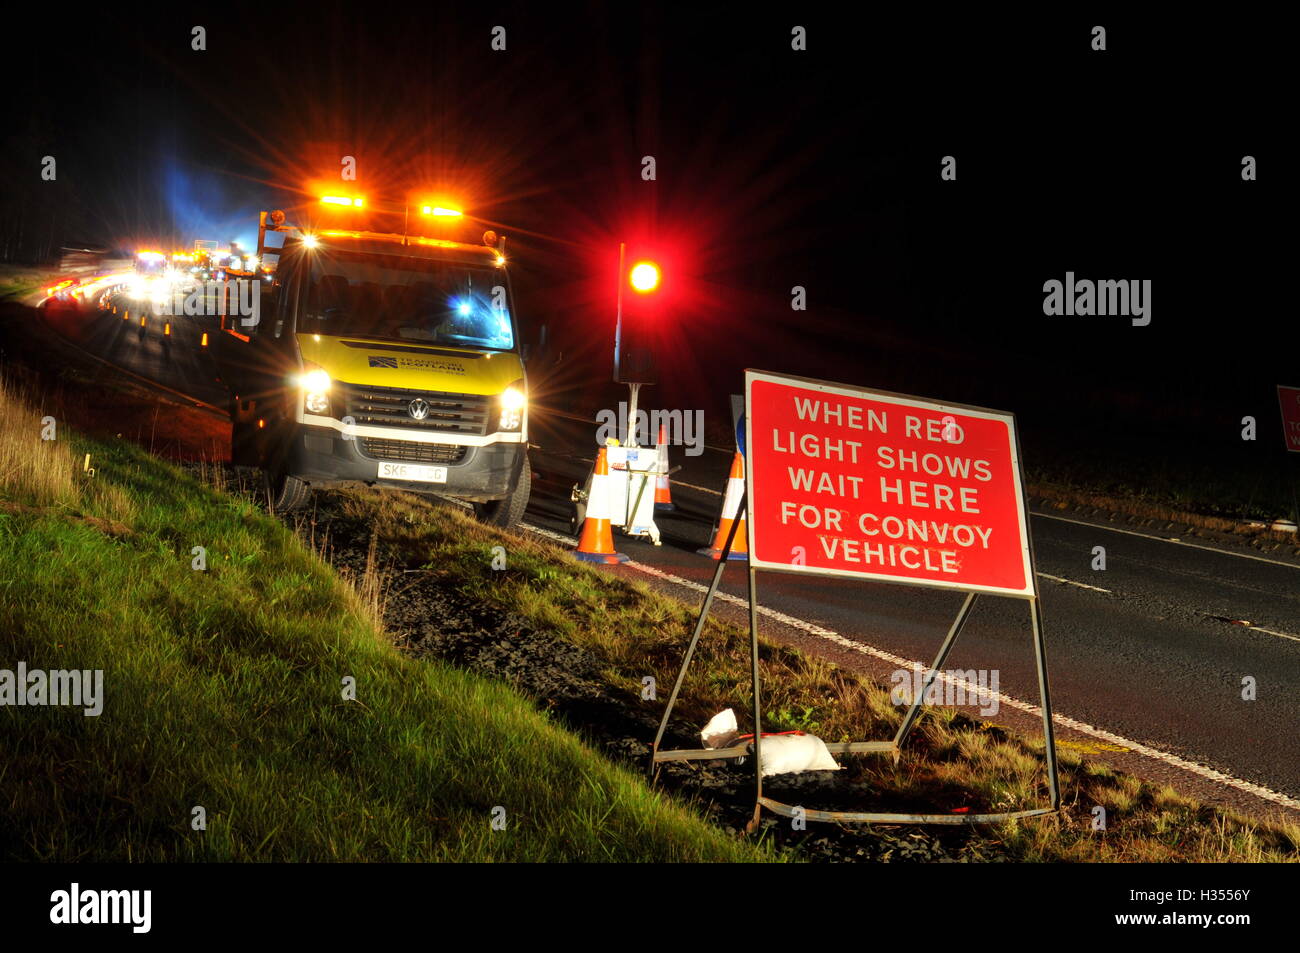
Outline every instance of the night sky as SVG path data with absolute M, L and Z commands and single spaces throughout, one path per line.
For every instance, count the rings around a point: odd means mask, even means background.
M 1295 243 L 1276 238 L 1291 203 L 1286 158 L 1277 145 L 1294 112 L 1282 94 L 1283 30 L 1259 21 L 1144 22 L 1094 11 L 1075 16 L 947 15 L 930 7 L 908 22 L 801 3 L 752 9 L 736 4 L 582 6 L 431 4 L 391 13 L 387 5 L 321 3 L 154 8 L 136 4 L 62 23 L 37 14 L 7 55 L 3 209 L 8 258 L 30 258 L 51 243 L 117 246 L 206 238 L 254 240 L 257 209 L 302 204 L 310 181 L 336 177 L 341 154 L 357 157 L 361 194 L 428 185 L 441 188 L 508 234 L 521 322 L 548 329 L 553 346 L 529 367 L 538 399 L 590 411 L 608 401 L 617 243 L 625 239 L 663 259 L 671 306 L 663 322 L 662 381 L 648 392 L 651 404 L 721 414 L 747 365 L 1015 411 L 1027 429 L 1026 453 L 1132 451 L 1205 460 L 1221 454 L 1280 456 L 1275 384 L 1300 384 L 1294 303 L 1283 292 Z M 1152 324 L 1134 328 L 1127 317 L 1045 317 L 1043 283 L 1070 270 L 1080 278 L 1152 280 Z M 1242 447 L 1239 419 L 1259 417 L 1260 444 Z M 58 182 L 39 181 L 40 156 L 57 156 Z M 1258 159 L 1259 182 L 1241 181 L 1242 156 Z M 957 181 L 939 181 L 942 156 L 957 157 Z M 1107 26 L 1107 51 L 1089 49 L 1093 24 Z M 792 25 L 807 27 L 808 50 L 791 51 Z M 207 27 L 207 51 L 189 49 L 194 24 Z M 792 286 L 807 288 L 808 310 L 790 310 Z M 506 26 L 507 51 L 491 50 L 491 29 Z M 643 155 L 656 157 L 657 181 L 641 180 Z

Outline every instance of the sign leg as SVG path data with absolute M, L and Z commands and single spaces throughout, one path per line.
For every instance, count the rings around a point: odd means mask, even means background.
M 1039 683 L 1045 746 L 1045 755 L 1048 771 L 1049 786 L 1052 810 L 1059 810 L 1061 803 L 1049 685 L 1040 601 L 1036 596 L 1030 603 L 1036 665 Z
M 756 571 L 751 565 L 748 569 L 749 613 L 751 644 L 751 670 L 754 732 L 753 741 L 753 754 L 755 781 L 755 803 L 753 815 L 746 829 L 750 833 L 757 828 L 760 819 L 763 791 L 761 766 L 761 737 L 762 733 L 761 718 L 758 625 L 757 610 Z M 733 530 L 738 520 L 733 525 Z M 722 558 L 726 558 L 725 552 Z
M 710 585 L 700 610 L 680 669 L 665 709 L 652 746 L 649 770 L 652 775 L 655 769 L 655 758 L 665 733 L 667 724 L 683 684 L 686 673 L 702 632 L 731 550 L 736 532 L 741 521 L 738 517 L 733 523 L 727 537 Z M 739 513 L 744 514 L 746 502 L 743 495 L 739 505 Z
M 977 593 L 971 590 L 967 595 L 938 652 L 933 663 L 926 673 L 923 685 L 913 701 L 894 738 L 895 757 L 918 717 L 925 695 L 947 658 L 971 612 Z

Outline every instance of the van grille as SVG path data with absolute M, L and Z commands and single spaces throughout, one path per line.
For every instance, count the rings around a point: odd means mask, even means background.
M 481 436 L 486 434 L 492 400 L 489 396 L 417 391 L 404 389 L 340 383 L 345 412 L 358 426 L 373 425 L 397 427 L 423 431 Z M 412 401 L 421 400 L 427 407 L 427 414 L 421 419 L 414 418 L 410 411 Z
M 423 443 L 411 441 L 361 437 L 361 448 L 366 455 L 375 459 L 415 463 L 436 464 L 458 464 L 464 459 L 467 448 L 463 446 Z

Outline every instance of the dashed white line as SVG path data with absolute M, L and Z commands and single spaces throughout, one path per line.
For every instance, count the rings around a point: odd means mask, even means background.
M 1123 746 L 1136 753 L 1195 775 L 1294 810 L 1300 810 L 1300 801 L 1261 785 L 1231 776 L 1059 713 L 1053 713 L 1053 723 L 1109 743 Z M 926 668 L 923 664 L 847 638 L 836 632 L 761 605 L 757 609 L 759 614 L 804 632 L 824 639 L 842 647 L 911 670 Z M 707 592 L 707 586 L 635 561 L 622 564 L 682 587 L 701 593 Z M 993 695 L 999 703 L 1041 718 L 1041 708 L 996 691 Z M 569 545 L 575 543 L 574 538 L 522 522 L 521 527 L 549 539 Z M 734 605 L 748 607 L 748 600 L 719 590 L 714 598 Z
M 1248 624 L 1244 627 L 1250 630 L 1267 634 L 1298 642 L 1300 642 L 1300 636 L 1290 634 L 1271 630 L 1251 624 Z
M 1039 571 L 1037 575 L 1043 578 L 1089 590 L 1110 594 L 1112 594 L 1112 590 L 1081 583 L 1062 577 L 1056 576 Z

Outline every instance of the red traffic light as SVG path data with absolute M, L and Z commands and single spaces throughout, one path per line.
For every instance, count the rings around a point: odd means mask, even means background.
M 645 294 L 655 291 L 659 286 L 661 275 L 659 267 L 650 261 L 641 261 L 634 265 L 629 272 L 629 283 L 634 290 L 640 293 Z

